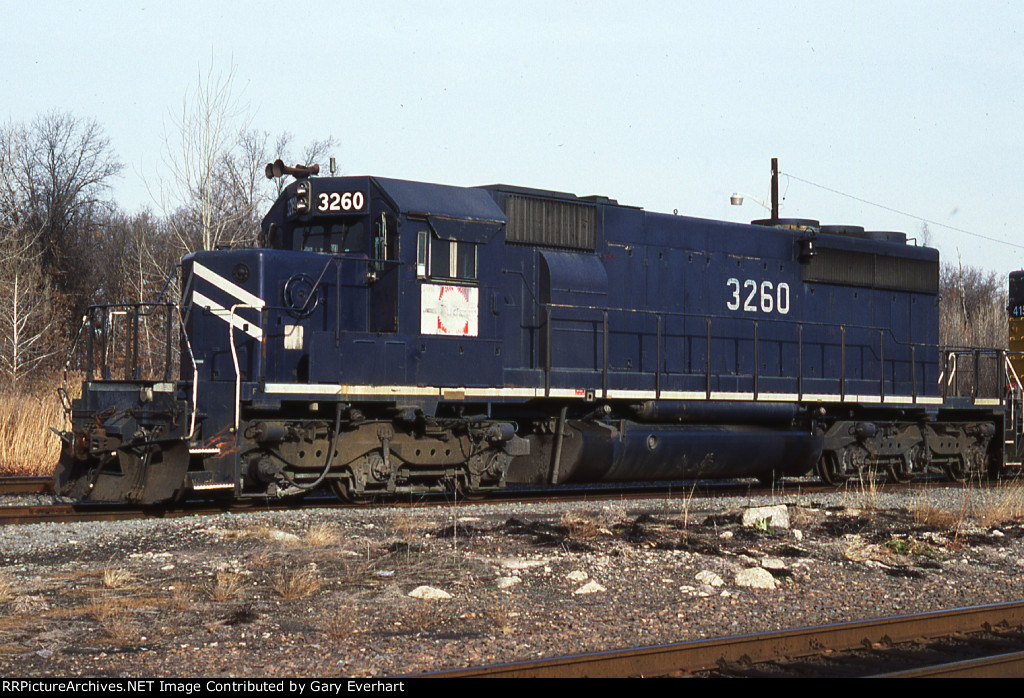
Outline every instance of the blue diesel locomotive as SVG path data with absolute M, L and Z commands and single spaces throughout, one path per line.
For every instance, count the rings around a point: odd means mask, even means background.
M 775 217 L 749 225 L 654 213 L 609 199 L 501 185 L 466 188 L 365 176 L 312 178 L 304 169 L 284 169 L 295 176 L 264 219 L 258 248 L 199 251 L 181 261 L 181 303 L 95 307 L 88 328 L 88 374 L 80 398 L 68 403 L 70 422 L 56 474 L 57 492 L 82 500 L 156 503 L 207 491 L 237 498 L 295 495 L 328 484 L 343 498 L 455 490 L 473 496 L 516 483 L 546 484 L 802 475 L 813 469 L 830 484 L 880 469 L 899 481 L 933 469 L 957 480 L 990 473 L 1020 460 L 1006 418 L 1015 391 L 1008 391 L 1005 351 L 938 347 L 938 252 L 908 243 L 904 234 Z M 166 327 L 164 366 L 141 365 L 140 327 Z

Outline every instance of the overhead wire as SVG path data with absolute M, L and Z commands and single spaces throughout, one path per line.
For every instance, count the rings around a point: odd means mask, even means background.
M 921 221 L 925 223 L 955 231 L 973 237 L 1024 250 L 1024 245 L 1014 243 L 949 225 L 888 206 L 880 204 L 798 177 L 787 172 L 780 171 L 779 174 L 791 179 L 868 205 L 877 207 L 891 212 Z

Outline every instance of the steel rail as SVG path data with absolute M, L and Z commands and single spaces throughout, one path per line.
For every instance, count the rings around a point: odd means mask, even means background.
M 1024 652 L 1013 652 L 1002 654 L 917 668 L 908 670 L 875 675 L 871 678 L 1019 678 L 1024 676 Z
M 710 670 L 732 663 L 752 664 L 766 661 L 816 656 L 829 652 L 872 647 L 980 631 L 997 626 L 1024 627 L 1024 601 L 884 618 L 765 633 L 694 641 L 655 646 L 441 672 L 420 675 L 427 677 L 558 678 L 662 676 Z
M 15 494 L 44 494 L 53 493 L 53 478 L 49 476 L 4 476 L 0 478 L 0 495 Z
M 393 497 L 359 503 L 340 502 L 332 495 L 313 495 L 303 498 L 289 498 L 271 501 L 258 499 L 215 502 L 194 501 L 172 506 L 151 505 L 142 507 L 112 503 L 5 505 L 0 497 L 0 525 L 53 522 L 104 521 L 208 515 L 229 512 L 281 511 L 302 508 L 333 508 L 371 510 L 376 506 L 394 508 L 422 508 L 478 505 L 497 506 L 510 504 L 588 502 L 621 502 L 625 500 L 701 500 L 772 493 L 777 496 L 803 496 L 841 491 L 858 492 L 861 486 L 848 482 L 839 486 L 827 485 L 814 481 L 790 481 L 767 486 L 731 481 L 694 481 L 669 485 L 653 485 L 649 484 L 603 489 L 565 487 L 530 490 L 507 490 L 491 493 L 482 499 L 471 498 L 454 500 L 443 495 L 431 494 L 408 499 Z M 880 483 L 873 486 L 875 492 L 910 491 L 938 488 L 963 487 L 963 483 L 953 483 L 943 480 L 916 480 L 911 483 Z M 975 489 L 983 484 L 972 483 Z

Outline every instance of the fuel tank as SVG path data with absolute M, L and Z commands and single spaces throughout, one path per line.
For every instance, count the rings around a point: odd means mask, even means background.
M 822 437 L 798 428 L 742 424 L 724 425 L 685 424 L 645 424 L 627 420 L 601 421 L 568 421 L 560 433 L 531 436 L 531 455 L 514 459 L 507 474 L 507 481 L 521 483 L 621 482 L 648 480 L 702 479 L 748 477 L 796 476 L 808 473 L 822 454 Z

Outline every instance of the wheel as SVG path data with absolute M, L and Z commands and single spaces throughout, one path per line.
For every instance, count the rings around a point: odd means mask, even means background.
M 358 505 L 369 505 L 378 501 L 378 496 L 362 492 L 353 492 L 350 481 L 344 478 L 340 478 L 331 481 L 331 487 L 337 497 L 343 502 Z
M 338 499 L 344 502 L 351 503 L 353 499 L 350 488 L 350 484 L 348 480 L 343 478 L 339 478 L 331 481 L 331 487 Z
M 834 452 L 826 451 L 821 456 L 816 466 L 816 470 L 820 479 L 827 484 L 832 485 L 838 485 L 844 483 L 848 478 L 841 466 L 839 458 Z
M 957 454 L 954 458 L 945 460 L 942 465 L 944 471 L 948 478 L 955 482 L 964 482 L 971 478 L 981 478 L 986 471 L 987 460 L 984 450 L 978 446 L 971 446 L 966 449 L 966 453 Z
M 895 459 L 889 458 L 886 463 L 886 469 L 891 481 L 895 483 L 906 483 L 911 481 L 914 476 L 914 467 L 920 459 L 921 446 L 915 445 L 905 453 L 898 456 Z
M 965 482 L 971 474 L 965 463 L 963 455 L 958 454 L 951 459 L 944 459 L 942 463 L 942 467 L 948 479 L 954 482 Z
M 460 477 L 456 480 L 455 487 L 455 495 L 465 501 L 479 501 L 485 499 L 486 495 L 485 493 L 471 489 L 470 486 L 466 483 L 465 478 Z

